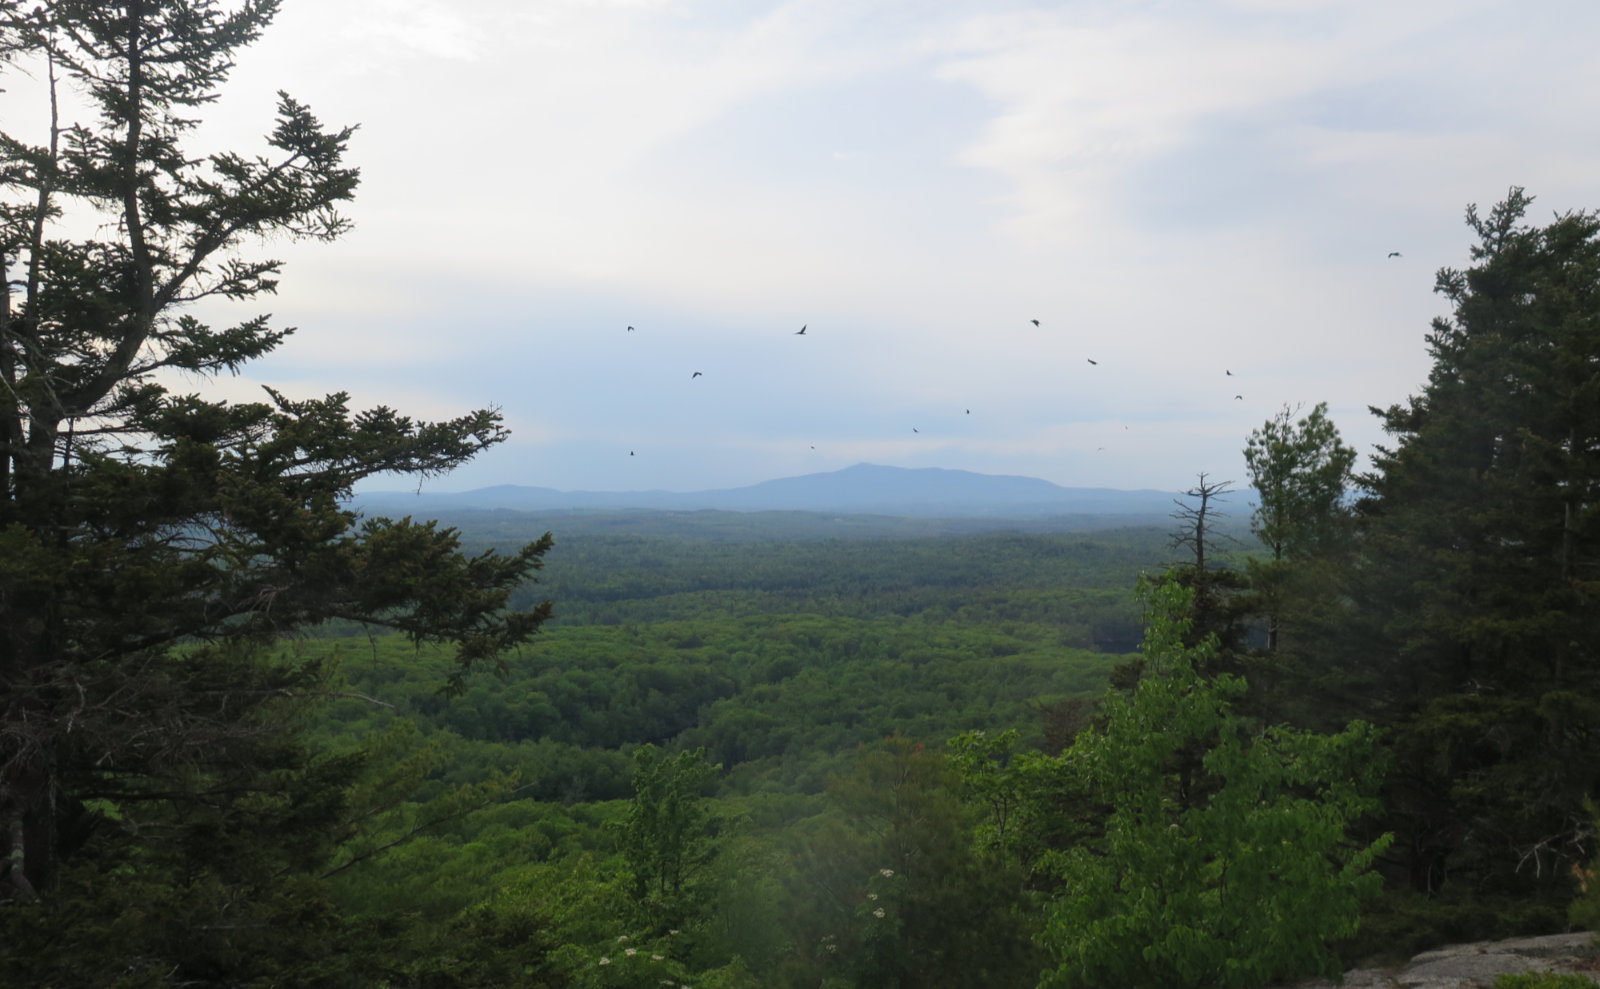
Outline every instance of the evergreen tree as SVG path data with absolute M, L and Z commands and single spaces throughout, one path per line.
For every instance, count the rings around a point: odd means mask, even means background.
M 1590 828 L 1583 804 L 1600 786 L 1600 546 L 1600 218 L 1589 212 L 1563 213 L 1541 228 L 1522 222 L 1531 198 L 1516 188 L 1485 217 L 1470 208 L 1466 217 L 1477 238 L 1470 268 L 1441 270 L 1435 289 L 1453 304 L 1452 316 L 1435 320 L 1427 340 L 1434 364 L 1422 394 L 1378 413 L 1394 445 L 1378 450 L 1359 512 L 1361 559 L 1355 582 L 1367 635 L 1348 671 L 1371 716 L 1396 726 L 1396 774 L 1388 796 L 1412 886 L 1424 892 L 1566 896 L 1569 867 L 1584 856 Z
M 483 409 L 446 422 L 416 422 L 386 407 L 353 413 L 344 394 L 300 400 L 269 390 L 261 402 L 231 403 L 171 390 L 169 382 L 230 372 L 278 347 L 290 333 L 258 314 L 221 330 L 202 323 L 188 307 L 201 299 L 247 300 L 273 291 L 281 263 L 240 253 L 251 242 L 273 238 L 333 239 L 349 225 L 339 211 L 359 178 L 342 160 L 352 128 L 325 128 L 304 105 L 280 93 L 275 124 L 258 154 L 191 149 L 197 113 L 214 100 L 239 51 L 273 18 L 277 0 L 243 0 L 229 10 L 214 0 L 0 0 L 0 65 L 41 79 L 49 99 L 32 122 L 38 136 L 0 135 L 0 478 L 0 908 L 60 928 L 86 907 L 59 887 L 94 891 L 93 870 L 155 876 L 198 892 L 174 924 L 230 942 L 209 955 L 222 967 L 248 954 L 266 889 L 305 868 L 336 830 L 349 765 L 312 759 L 293 740 L 293 701 L 319 691 L 316 668 L 264 656 L 262 645 L 332 617 L 369 622 L 459 646 L 453 683 L 530 637 L 549 608 L 506 614 L 507 593 L 537 568 L 549 537 L 509 554 L 461 555 L 454 530 L 406 519 L 360 519 L 339 504 L 359 479 L 386 472 L 428 475 L 446 471 L 506 438 L 499 414 Z

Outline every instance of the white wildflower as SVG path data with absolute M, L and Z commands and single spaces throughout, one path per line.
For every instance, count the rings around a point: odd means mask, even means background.
M 869 899 L 875 901 L 878 899 L 878 894 L 873 893 L 869 893 L 868 896 Z
M 677 929 L 669 929 L 669 935 L 676 936 L 681 932 Z
M 892 877 L 894 874 L 894 870 L 885 868 L 879 870 L 881 876 L 888 878 Z
M 611 964 L 611 959 L 608 957 L 602 956 L 599 960 L 598 964 L 601 966 L 605 966 Z
M 637 953 L 637 949 L 630 947 L 625 950 L 625 955 L 629 957 L 634 957 Z
M 874 916 L 881 919 L 885 917 L 885 913 L 884 909 L 880 907 L 873 911 Z
M 626 942 L 629 938 L 626 934 L 618 936 L 617 941 L 619 943 Z
M 659 962 L 664 960 L 664 956 L 660 954 L 651 954 L 651 961 Z

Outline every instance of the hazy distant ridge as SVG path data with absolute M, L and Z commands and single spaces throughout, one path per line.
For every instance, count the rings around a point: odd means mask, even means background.
M 743 487 L 692 492 L 645 491 L 627 492 L 563 491 L 540 487 L 503 485 L 456 493 L 375 492 L 357 496 L 353 504 L 362 510 L 412 513 L 453 509 L 507 509 L 525 511 L 576 510 L 645 510 L 813 511 L 937 517 L 983 515 L 1018 517 L 1042 515 L 1145 515 L 1170 513 L 1175 494 L 1162 491 L 1064 487 L 1041 479 L 936 468 L 905 468 L 860 464 L 837 471 L 777 479 Z

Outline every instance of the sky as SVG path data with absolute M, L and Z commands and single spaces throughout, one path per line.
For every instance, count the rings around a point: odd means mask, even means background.
M 718 489 L 867 462 L 1033 476 L 1069 486 L 1187 489 L 1199 472 L 1246 487 L 1242 450 L 1248 433 L 1284 407 L 1326 401 L 1347 442 L 1364 452 L 1384 438 L 1368 408 L 1402 402 L 1426 381 L 1428 321 L 1449 311 L 1432 289 L 1438 268 L 1468 264 L 1467 204 L 1489 207 L 1517 184 L 1536 196 L 1530 219 L 1600 206 L 1599 5 L 1589 0 L 1124 0 L 1045 4 L 948 0 L 751 0 L 285 0 L 275 25 L 240 61 L 195 147 L 253 150 L 270 126 L 275 91 L 285 89 L 330 124 L 359 124 L 349 155 L 363 175 L 339 242 L 266 244 L 287 265 L 277 298 L 202 314 L 221 324 L 264 309 L 299 331 L 272 357 L 206 387 L 253 401 L 264 383 L 304 398 L 337 390 L 426 419 L 497 406 L 514 435 L 426 490 L 448 491 L 502 484 L 597 490 Z M 404 479 L 377 478 L 367 488 L 405 488 Z

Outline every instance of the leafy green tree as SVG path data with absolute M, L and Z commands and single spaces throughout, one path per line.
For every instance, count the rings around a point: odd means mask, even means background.
M 1360 722 L 1337 735 L 1318 735 L 1281 727 L 1258 731 L 1231 709 L 1246 685 L 1228 674 L 1206 679 L 1197 672 L 1217 647 L 1214 639 L 1186 645 L 1192 593 L 1170 582 L 1151 585 L 1145 673 L 1130 695 L 1111 690 L 1103 705 L 1104 730 L 1089 730 L 1059 759 L 1109 810 L 1102 835 L 1056 854 L 1053 865 L 1063 885 L 1041 938 L 1057 963 L 1041 984 L 1061 987 L 1120 985 L 1136 987 L 1249 986 L 1291 976 L 1338 973 L 1340 966 L 1328 943 L 1355 932 L 1360 901 L 1377 890 L 1379 879 L 1368 870 L 1388 839 L 1353 847 L 1346 834 L 1355 818 L 1373 809 L 1375 732 Z M 1202 746 L 1201 773 L 1185 778 L 1169 771 L 1183 749 Z
M 1270 551 L 1270 559 L 1252 568 L 1251 583 L 1266 600 L 1269 651 L 1277 651 L 1285 610 L 1297 593 L 1316 581 L 1303 573 L 1313 561 L 1325 561 L 1348 544 L 1350 512 L 1345 502 L 1357 453 L 1343 443 L 1323 401 L 1297 420 L 1287 406 L 1249 435 L 1244 452 L 1247 469 L 1259 500 L 1251 519 L 1252 531 Z
M 1600 220 L 1593 212 L 1562 213 L 1542 227 L 1523 221 L 1532 199 L 1516 188 L 1484 217 L 1470 207 L 1466 218 L 1477 238 L 1470 268 L 1440 270 L 1435 289 L 1453 306 L 1426 337 L 1434 364 L 1422 393 L 1378 413 L 1393 444 L 1378 450 L 1358 508 L 1361 552 L 1354 582 L 1364 638 L 1344 664 L 1353 699 L 1397 731 L 1389 803 L 1411 887 L 1429 894 L 1546 898 L 1558 910 L 1568 895 L 1570 867 L 1588 857 L 1591 838 L 1584 800 L 1600 791 L 1600 546 Z
M 1326 545 L 1344 536 L 1344 520 L 1349 515 L 1344 506 L 1357 453 L 1342 442 L 1336 426 L 1327 415 L 1327 402 L 1322 402 L 1296 421 L 1293 408 L 1285 407 L 1250 434 L 1244 453 L 1247 469 L 1260 501 L 1251 518 L 1251 529 L 1269 549 L 1274 560 L 1302 558 L 1324 553 Z
M 669 759 L 651 744 L 635 749 L 633 781 L 635 795 L 622 826 L 622 850 L 633 874 L 632 889 L 637 902 L 642 906 L 656 934 L 686 923 L 694 911 L 693 880 L 714 853 L 712 824 L 701 804 L 701 792 L 722 767 L 706 762 L 703 750 L 684 751 Z
M 213 0 L 0 0 L 0 67 L 40 78 L 48 98 L 33 121 L 10 118 L 0 144 L 0 490 L 0 913 L 33 931 L 54 929 L 63 955 L 105 933 L 87 917 L 127 915 L 94 879 L 110 868 L 157 903 L 182 899 L 186 910 L 145 912 L 138 946 L 103 938 L 176 978 L 249 978 L 267 931 L 295 932 L 298 924 L 268 923 L 260 907 L 311 867 L 339 822 L 348 761 L 316 759 L 295 741 L 294 703 L 325 690 L 316 665 L 272 658 L 260 646 L 333 617 L 361 621 L 456 645 L 452 684 L 533 635 L 549 605 L 510 615 L 506 595 L 538 567 L 549 537 L 507 554 L 461 555 L 454 530 L 411 520 L 359 519 L 340 505 L 360 479 L 387 472 L 426 475 L 446 471 L 506 438 L 498 413 L 483 409 L 443 423 L 416 422 L 386 407 L 353 413 L 344 394 L 301 400 L 269 390 L 261 402 L 231 403 L 171 390 L 167 382 L 231 372 L 277 348 L 290 333 L 257 314 L 221 330 L 202 323 L 189 307 L 202 300 L 248 300 L 274 291 L 281 263 L 242 253 L 250 242 L 275 238 L 333 239 L 349 226 L 339 211 L 359 178 L 342 160 L 352 128 L 325 128 L 306 106 L 280 93 L 275 123 L 258 153 L 191 148 L 199 112 L 215 100 L 240 48 L 255 40 L 274 15 L 277 0 L 243 0 L 230 9 Z M 206 954 L 177 932 L 209 931 L 219 948 Z M 314 883 L 299 902 L 314 912 Z
M 1025 863 L 1032 858 L 1026 847 L 1027 816 L 1030 809 L 1029 790 L 1041 758 L 1037 753 L 1017 750 L 1019 734 L 1014 728 L 994 734 L 979 730 L 962 733 L 949 741 L 951 766 L 960 778 L 965 797 L 979 804 L 984 810 L 983 820 L 974 827 L 974 835 L 979 847 L 991 851 L 1003 862 Z

